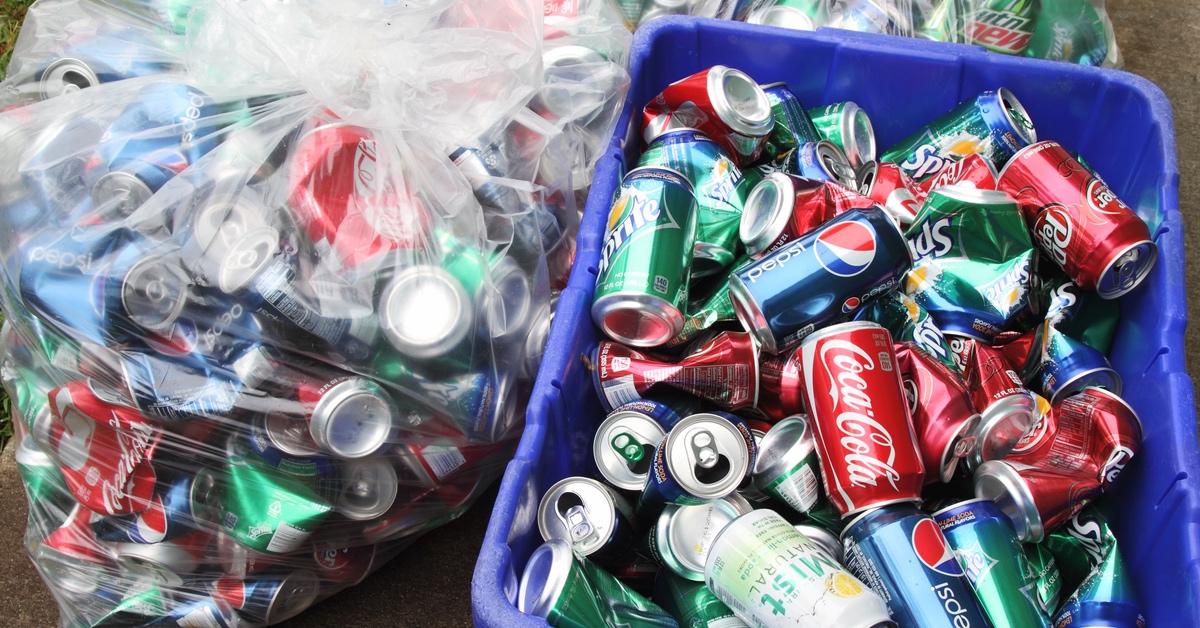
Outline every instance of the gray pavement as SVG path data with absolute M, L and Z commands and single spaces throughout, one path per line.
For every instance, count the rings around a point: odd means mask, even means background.
M 357 587 L 343 592 L 319 605 L 288 625 L 309 627 L 342 626 L 434 626 L 466 625 L 470 622 L 469 585 L 476 553 L 480 545 L 495 493 L 494 489 L 483 497 L 474 509 L 457 521 L 431 533 Z M 1187 239 L 1191 254 L 1188 261 L 1188 286 L 1200 285 L 1200 254 L 1195 249 L 1200 233 L 1200 71 L 1200 3 L 1147 0 L 1112 0 L 1108 3 L 1128 70 L 1155 80 L 1170 97 L 1175 109 L 1181 180 L 1180 202 L 1186 218 Z M 57 615 L 55 604 L 30 564 L 20 543 L 25 525 L 26 505 L 10 450 L 0 455 L 0 625 L 17 627 L 54 625 Z M 1193 373 L 1200 365 L 1200 340 L 1194 320 L 1189 329 L 1187 352 Z

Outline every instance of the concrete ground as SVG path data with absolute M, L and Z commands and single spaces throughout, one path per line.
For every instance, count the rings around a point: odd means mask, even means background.
M 469 582 L 495 494 L 494 489 L 461 519 L 430 534 L 357 587 L 329 599 L 292 622 L 291 626 L 417 626 L 466 625 L 470 622 Z M 1189 286 L 1200 284 L 1200 203 L 1200 71 L 1200 3 L 1147 0 L 1109 0 L 1108 5 L 1128 70 L 1150 78 L 1166 91 L 1175 108 L 1181 182 L 1180 204 L 1185 214 L 1190 253 L 1188 265 Z M 17 627 L 54 625 L 57 615 L 55 604 L 26 557 L 21 544 L 26 514 L 25 501 L 10 449 L 0 457 L 0 625 Z M 1188 335 L 1187 351 L 1193 374 L 1200 368 L 1200 334 L 1194 319 Z

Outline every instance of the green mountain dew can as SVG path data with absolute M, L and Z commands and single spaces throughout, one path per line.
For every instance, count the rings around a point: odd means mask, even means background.
M 789 626 L 836 626 L 840 628 L 862 628 L 894 625 L 883 600 L 774 511 L 762 509 L 745 514 L 726 526 L 712 544 L 705 568 L 705 581 L 711 591 L 747 624 L 769 628 Z
M 624 344 L 636 347 L 653 347 L 662 345 L 682 331 L 697 221 L 692 185 L 684 175 L 676 171 L 657 166 L 632 169 L 625 177 L 612 206 L 607 233 L 602 247 L 592 313 L 595 324 L 610 337 Z
M 692 185 L 696 204 L 697 222 L 690 279 L 717 274 L 732 265 L 739 243 L 738 232 L 743 206 L 750 189 L 742 184 L 742 174 L 735 164 L 713 140 L 693 129 L 673 129 L 658 136 L 640 157 L 638 167 L 662 167 L 677 171 L 686 177 Z
M 1008 89 L 1000 88 L 995 91 L 985 91 L 976 97 L 961 103 L 953 109 L 884 152 L 879 161 L 896 163 L 907 174 L 918 182 L 931 177 L 951 162 L 972 153 L 977 153 L 989 160 L 998 172 L 1014 154 L 1026 145 L 1036 142 L 1036 131 L 1024 107 Z
M 1114 65 L 1117 60 L 1117 50 L 1111 24 L 1105 15 L 1092 0 L 1053 0 L 1042 4 L 1030 41 L 1023 54 L 1029 57 L 1057 60 L 1090 65 Z
M 846 101 L 808 110 L 812 122 L 822 139 L 829 141 L 843 150 L 851 166 L 857 169 L 866 163 L 874 160 L 876 155 L 875 135 L 869 116 L 853 101 Z
M 1058 607 L 1063 586 L 1062 579 L 1053 554 L 1044 543 L 1024 545 L 1024 552 L 1033 572 L 1037 594 L 1040 606 L 1048 616 L 1053 614 Z
M 1036 576 L 1006 515 L 990 500 L 973 499 L 955 504 L 932 514 L 962 566 L 981 605 L 995 628 L 1018 628 L 1049 627 L 1049 619 L 1039 600 Z
M 968 26 L 969 36 L 968 41 L 992 51 L 1014 55 L 1021 54 L 1029 46 L 1034 29 L 1034 23 L 1038 17 L 1040 1 L 1036 0 L 985 0 L 972 12 Z M 1061 0 L 1049 0 L 1045 4 L 1056 4 Z
M 655 581 L 654 600 L 658 603 L 678 621 L 680 628 L 741 628 L 747 626 L 702 582 L 695 582 L 685 579 L 666 570 L 661 570 Z
M 520 582 L 516 606 L 521 612 L 544 618 L 549 625 L 558 627 L 591 628 L 598 626 L 619 626 L 631 628 L 677 626 L 675 620 L 664 610 L 641 595 L 628 588 L 614 577 L 584 558 L 576 557 L 567 541 L 551 540 L 534 550 L 528 561 Z
M 229 462 L 226 481 L 220 501 L 218 520 L 226 532 L 246 548 L 279 555 L 300 550 L 332 509 L 331 504 L 322 498 L 301 479 L 247 458 L 233 456 Z

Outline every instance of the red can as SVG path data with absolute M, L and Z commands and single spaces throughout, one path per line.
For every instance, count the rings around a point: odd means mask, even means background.
M 151 461 L 162 435 L 162 431 L 135 409 L 98 396 L 88 380 L 75 380 L 49 392 L 49 403 L 53 419 L 50 429 L 50 446 L 60 464 L 68 488 L 79 503 L 97 513 L 105 515 L 122 515 L 140 512 L 148 508 L 153 495 L 157 477 Z
M 982 341 L 966 336 L 944 333 L 961 371 L 975 408 L 981 413 L 976 433 L 976 446 L 967 461 L 976 468 L 981 462 L 1003 458 L 1032 427 L 1035 421 L 1035 405 L 1033 396 L 999 350 Z
M 992 460 L 984 463 L 974 473 L 974 487 L 977 498 L 993 500 L 1010 519 L 1021 541 L 1033 543 L 1040 542 L 1048 531 L 1070 519 L 1100 494 L 1100 483 L 1096 477 L 1088 473 L 1068 472 L 1032 466 L 1017 462 Z
M 948 162 L 945 166 L 932 177 L 917 184 L 923 195 L 928 193 L 937 188 L 958 183 L 965 183 L 979 190 L 995 190 L 997 186 L 997 175 L 990 161 L 977 153 L 971 153 L 961 159 Z
M 805 413 L 803 402 L 803 382 L 800 369 L 801 357 L 800 349 L 794 351 L 776 355 L 764 356 L 759 365 L 759 376 L 760 382 L 757 408 L 773 421 L 778 421 L 795 414 Z
M 667 130 L 679 128 L 693 128 L 710 137 L 728 153 L 739 166 L 750 164 L 761 155 L 765 141 L 774 124 L 771 107 L 766 95 L 754 80 L 741 71 L 720 65 L 716 65 L 673 83 L 646 105 L 643 111 L 643 139 L 647 145 Z
M 1139 285 L 1149 273 L 1157 257 L 1157 249 L 1144 222 L 1112 192 L 1105 182 L 1080 163 L 1060 145 L 1051 141 L 1042 141 L 1024 148 L 1011 158 L 1000 174 L 996 188 L 1010 194 L 1020 204 L 1037 244 L 1079 286 L 1096 292 L 1104 299 L 1118 298 Z
M 341 585 L 353 586 L 361 583 L 376 565 L 376 544 L 338 546 L 326 544 L 315 544 L 313 550 L 313 558 L 317 568 L 316 572 L 321 580 Z
M 825 491 L 836 508 L 845 516 L 890 503 L 919 500 L 925 477 L 925 470 L 903 390 L 898 362 L 890 332 L 875 323 L 852 322 L 828 327 L 808 336 L 801 345 L 805 403 L 814 426 Z
M 114 558 L 109 548 L 96 539 L 92 526 L 93 519 L 98 518 L 91 510 L 76 504 L 62 525 L 48 534 L 35 549 L 33 558 L 51 585 L 58 587 L 72 594 L 82 596 L 91 595 L 109 579 L 115 570 Z
M 900 225 L 906 226 L 912 223 L 921 204 L 923 193 L 914 181 L 897 164 L 886 162 L 879 162 L 870 180 L 860 180 L 860 187 L 870 199 L 883 206 L 889 215 Z
M 867 208 L 876 204 L 873 200 L 836 183 L 811 180 L 780 172 L 774 172 L 767 175 L 751 190 L 744 203 L 739 230 L 739 236 L 751 257 L 757 259 L 823 224 L 837 215 L 854 208 Z
M 348 124 L 319 119 L 312 122 L 298 139 L 289 158 L 289 205 L 312 242 L 328 241 L 347 266 L 353 267 L 381 253 L 398 249 L 424 249 L 431 240 L 429 210 L 413 192 L 405 187 L 398 177 L 389 178 L 387 165 L 381 168 L 378 163 L 376 140 L 368 130 Z
M 759 372 L 758 351 L 750 334 L 742 332 L 722 332 L 677 362 L 659 359 L 611 341 L 600 341 L 594 357 L 594 381 L 598 395 L 608 411 L 631 401 L 643 398 L 651 388 L 661 385 L 677 388 L 727 409 L 735 409 L 756 405 L 759 392 Z
M 949 482 L 953 476 L 959 461 L 967 456 L 975 447 L 975 433 L 979 416 L 961 379 L 945 365 L 906 343 L 900 343 L 895 346 L 908 404 L 927 474 L 927 482 Z

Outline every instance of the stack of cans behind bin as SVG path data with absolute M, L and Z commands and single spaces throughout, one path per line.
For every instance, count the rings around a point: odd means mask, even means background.
M 69 625 L 259 625 L 283 622 L 339 590 L 355 585 L 416 538 L 462 514 L 503 466 L 520 432 L 520 417 L 549 329 L 555 299 L 571 268 L 580 199 L 586 195 L 590 165 L 607 138 L 627 79 L 621 64 L 628 37 L 602 5 L 546 8 L 541 79 L 524 105 L 470 142 L 450 146 L 344 120 L 300 93 L 260 93 L 252 86 L 202 87 L 175 62 L 185 33 L 204 15 L 177 3 L 130 13 L 63 0 L 30 9 L 59 47 L 35 38 L 3 91 L 0 140 L 11 159 L 0 166 L 5 325 L 0 376 L 13 401 L 18 465 L 31 504 L 26 546 Z
M 586 359 L 600 404 L 609 412 L 594 434 L 592 473 L 563 479 L 546 490 L 537 519 L 544 540 L 526 565 L 515 599 L 518 608 L 557 625 L 619 625 L 639 618 L 690 626 L 1047 626 L 1144 624 L 1111 528 L 1095 506 L 1140 449 L 1143 426 L 1120 396 L 1122 382 L 1107 360 L 1120 298 L 1135 289 L 1155 265 L 1156 247 L 1144 222 L 1078 157 L 1052 141 L 1041 141 L 1016 95 L 1001 87 L 970 98 L 877 157 L 870 117 L 852 101 L 806 108 L 785 84 L 760 85 L 742 71 L 718 65 L 672 83 L 643 109 L 644 151 L 615 196 L 600 259 L 592 317 L 604 338 Z M 601 601 L 581 610 L 578 598 Z

